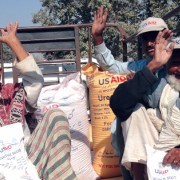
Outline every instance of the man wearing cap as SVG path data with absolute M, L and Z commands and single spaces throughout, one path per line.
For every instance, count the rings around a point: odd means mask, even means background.
M 125 149 L 121 163 L 128 169 L 132 171 L 135 179 L 145 179 L 143 175 L 143 170 L 146 164 L 146 153 L 145 144 L 149 144 L 160 150 L 167 151 L 167 153 L 163 160 L 163 165 L 169 164 L 180 167 L 180 124 L 179 120 L 180 114 L 180 61 L 180 37 L 174 38 L 175 46 L 172 44 L 167 46 L 168 43 L 166 39 L 162 38 L 161 33 L 157 36 L 154 56 L 151 62 L 141 70 L 135 74 L 134 78 L 118 86 L 110 100 L 110 105 L 113 111 L 122 125 L 125 142 Z M 167 74 L 160 78 L 160 82 L 158 82 L 157 76 L 153 74 L 167 64 Z M 148 101 L 143 96 L 150 90 L 153 85 L 156 89 L 150 95 Z M 158 103 L 156 108 L 144 109 L 149 103 L 150 100 L 152 104 Z
M 105 29 L 108 12 L 109 11 L 102 6 L 97 9 L 99 10 L 94 12 L 94 21 L 92 27 L 92 32 L 94 43 L 94 47 L 96 58 L 98 61 L 100 65 L 103 70 L 108 70 L 109 72 L 121 74 L 128 74 L 132 72 L 137 72 L 137 71 L 142 69 L 144 66 L 148 64 L 154 54 L 154 51 L 155 39 L 159 31 L 161 31 L 165 29 L 168 29 L 167 25 L 164 21 L 164 20 L 160 18 L 150 17 L 143 21 L 141 23 L 138 30 L 137 35 L 141 38 L 142 42 L 142 47 L 144 51 L 149 58 L 141 60 L 128 62 L 122 62 L 118 60 L 115 60 L 111 52 L 106 46 L 103 39 L 103 30 Z
M 172 35 L 171 31 L 167 30 L 168 28 L 166 24 L 161 18 L 157 18 L 151 17 L 145 20 L 141 23 L 137 33 L 137 35 L 141 38 L 142 42 L 142 46 L 144 50 L 148 57 L 147 59 L 140 60 L 136 61 L 126 62 L 122 62 L 114 59 L 113 54 L 112 56 L 111 52 L 106 46 L 104 42 L 102 34 L 103 34 L 103 30 L 105 29 L 107 17 L 108 15 L 108 10 L 102 6 L 98 8 L 98 9 L 94 14 L 94 21 L 92 27 L 92 33 L 94 41 L 94 48 L 97 61 L 98 60 L 99 64 L 103 70 L 107 70 L 113 73 L 124 74 L 134 73 L 140 70 L 150 62 L 154 54 L 154 52 L 155 40 L 158 33 L 164 29 L 168 32 L 163 35 L 168 37 L 167 38 Z M 123 146 L 124 142 L 122 137 L 121 126 L 118 121 L 114 121 L 113 124 L 112 132 L 113 130 L 112 137 L 112 144 L 116 150 L 116 151 L 120 156 L 121 158 L 123 151 L 124 147 Z M 129 173 L 129 172 L 125 170 L 123 166 L 121 166 L 121 170 L 124 178 L 126 180 L 131 180 L 132 178 Z M 164 73 L 163 70 L 160 74 L 160 76 Z M 159 73 L 157 73 L 158 77 Z M 116 128 L 117 126 L 118 130 Z

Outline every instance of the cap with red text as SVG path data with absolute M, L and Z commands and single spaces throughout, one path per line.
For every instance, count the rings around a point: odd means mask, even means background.
M 137 34 L 138 35 L 148 32 L 155 31 L 160 31 L 164 29 L 168 29 L 168 27 L 164 20 L 162 18 L 150 17 L 146 19 L 147 20 L 142 21 L 139 27 Z

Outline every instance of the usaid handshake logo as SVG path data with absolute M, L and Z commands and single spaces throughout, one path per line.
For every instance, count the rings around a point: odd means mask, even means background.
M 155 168 L 155 173 L 158 174 L 167 174 L 168 172 L 168 170 L 164 168 L 166 167 L 162 165 L 164 164 L 160 163 L 157 165 L 159 166 L 156 170 Z
M 15 139 L 13 139 L 12 142 L 6 143 L 4 143 L 1 139 L 0 144 L 0 153 L 4 153 L 2 152 L 7 151 L 11 149 L 12 149 L 13 146 L 18 144 L 17 140 Z

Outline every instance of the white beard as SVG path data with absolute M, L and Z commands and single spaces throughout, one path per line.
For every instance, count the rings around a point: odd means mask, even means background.
M 167 81 L 170 85 L 170 86 L 176 90 L 176 91 L 180 92 L 180 79 L 178 79 L 173 75 L 167 75 L 166 77 Z

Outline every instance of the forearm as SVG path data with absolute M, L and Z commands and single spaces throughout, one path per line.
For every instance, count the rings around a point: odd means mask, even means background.
M 126 62 L 122 62 L 114 59 L 114 58 L 111 52 L 106 46 L 104 42 L 103 43 L 99 45 L 94 47 L 95 52 L 95 56 L 100 66 L 104 71 L 108 71 L 112 73 L 123 74 L 129 74 L 130 72 L 129 68 L 128 70 L 128 64 L 130 63 Z
M 27 57 L 28 57 L 28 52 L 26 52 L 26 51 L 21 43 L 17 37 L 16 36 L 13 38 L 9 40 L 11 41 L 8 41 L 8 45 L 12 50 L 16 56 L 18 60 L 18 61 L 22 61 L 23 60 Z
M 96 46 L 102 44 L 104 40 L 103 41 L 103 36 L 101 35 L 97 36 L 93 35 L 93 39 L 95 47 Z
M 154 73 L 163 66 L 160 62 L 156 62 L 153 60 L 151 60 L 148 64 L 147 66 L 149 70 L 153 73 Z

